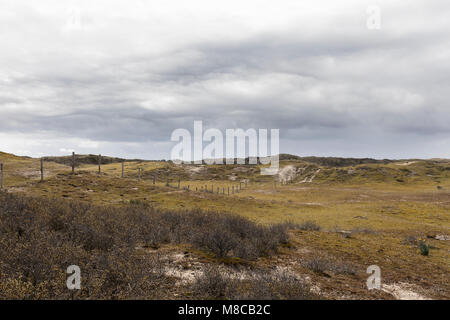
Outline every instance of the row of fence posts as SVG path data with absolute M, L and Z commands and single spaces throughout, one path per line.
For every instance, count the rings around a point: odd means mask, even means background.
M 216 192 L 217 194 L 221 194 L 226 195 L 224 194 L 230 195 L 230 191 L 231 190 L 231 194 L 240 193 L 238 192 L 242 191 L 242 184 L 245 184 L 245 188 L 247 188 L 247 181 L 245 182 L 240 182 L 239 187 L 237 186 L 232 186 L 231 189 L 229 188 L 231 187 L 227 186 L 227 192 L 225 192 L 225 187 L 222 187 L 222 194 L 220 191 L 220 187 L 217 187 Z M 214 185 L 211 185 L 211 189 L 209 192 L 208 187 L 208 186 L 206 183 L 205 186 L 201 186 L 199 191 L 198 187 L 195 187 L 195 191 L 198 192 L 198 191 L 208 193 L 214 193 Z M 190 185 L 188 185 L 187 188 L 188 192 L 190 189 Z
M 0 162 L 0 189 L 4 189 L 4 164 Z M 239 187 L 232 186 L 231 190 L 231 194 L 235 194 L 242 190 L 242 185 L 245 184 L 245 188 L 247 188 L 247 181 L 239 183 Z M 43 182 L 44 180 L 44 160 L 42 157 L 40 160 L 40 181 Z M 206 184 L 205 188 L 201 187 L 200 192 L 205 192 L 214 193 L 214 187 L 215 186 L 211 185 L 211 191 L 208 190 L 208 186 Z M 72 159 L 71 163 L 72 173 L 75 173 L 75 151 L 72 154 Z M 98 160 L 98 173 L 101 174 L 101 161 L 102 157 L 99 153 Z M 124 173 L 125 169 L 124 167 L 125 163 L 124 160 L 121 164 L 121 178 L 124 178 Z M 143 171 L 141 168 L 138 168 L 138 176 L 137 178 L 140 182 Z M 166 186 L 168 187 L 170 186 L 169 179 L 169 173 L 166 178 Z M 152 174 L 153 181 L 153 185 L 157 184 L 156 183 L 156 174 Z M 181 179 L 182 178 L 178 177 L 178 189 L 182 188 L 181 187 Z M 184 187 L 185 190 L 190 191 L 190 184 L 186 187 L 188 188 Z M 227 190 L 227 194 L 230 195 L 230 188 L 228 185 Z M 225 191 L 225 187 L 222 187 L 222 194 L 226 194 Z M 220 189 L 218 186 L 216 194 L 220 194 Z M 198 187 L 195 187 L 195 191 L 198 191 Z
M 230 190 L 230 188 L 228 185 L 226 190 L 225 187 L 222 187 L 222 193 L 220 191 L 220 187 L 216 187 L 216 192 L 214 192 L 214 184 L 211 185 L 211 189 L 209 191 L 207 183 L 203 186 L 199 187 L 195 187 L 195 191 L 198 192 L 198 191 L 202 192 L 211 193 L 221 194 L 226 194 L 230 195 L 230 191 L 231 189 L 231 194 L 234 194 L 239 192 L 242 191 L 243 187 L 242 187 L 244 184 L 246 189 L 248 186 L 248 181 L 244 181 L 246 182 L 241 182 L 240 181 L 239 186 L 232 186 Z M 181 190 L 181 179 L 182 178 L 178 177 L 177 184 L 177 188 Z M 167 175 L 166 178 L 166 187 L 170 187 L 169 179 L 169 175 Z M 189 184 L 188 185 L 183 187 L 184 190 L 191 191 L 191 188 Z M 153 184 L 155 184 L 156 176 L 157 175 L 153 175 Z M 227 192 L 224 191 L 227 190 Z

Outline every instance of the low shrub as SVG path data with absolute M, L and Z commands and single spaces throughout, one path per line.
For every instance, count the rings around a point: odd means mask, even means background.
M 293 300 L 305 300 L 320 299 L 320 296 L 312 292 L 310 286 L 304 281 L 298 278 L 296 275 L 286 271 L 274 270 L 266 270 L 258 269 L 240 273 L 232 272 L 222 267 L 215 266 L 207 268 L 204 272 L 195 279 L 192 289 L 195 298 L 227 299 L 246 300 L 278 300 L 282 299 Z
M 136 250 L 137 246 L 157 247 L 164 243 L 185 243 L 209 252 L 219 258 L 234 257 L 244 259 L 253 259 L 276 252 L 279 245 L 288 241 L 287 227 L 283 225 L 267 226 L 258 225 L 242 217 L 231 215 L 196 210 L 183 212 L 179 211 L 162 211 L 137 203 L 122 207 L 102 207 L 61 200 L 37 198 L 31 198 L 0 192 L 0 299 L 55 299 L 64 299 L 72 297 L 66 286 L 66 270 L 69 265 L 78 265 L 82 272 L 83 285 L 81 290 L 76 293 L 76 298 L 110 299 L 121 298 L 158 298 L 164 287 L 169 285 L 173 280 L 162 275 L 157 263 L 146 255 L 142 255 Z
M 317 273 L 324 274 L 328 269 L 329 271 L 329 260 L 322 258 L 318 257 L 315 257 L 308 260 L 302 262 L 302 265 L 307 268 Z
M 238 282 L 232 278 L 230 274 L 227 270 L 219 268 L 218 266 L 210 266 L 204 270 L 203 274 L 202 274 L 196 278 L 192 288 L 194 293 L 195 297 L 201 298 L 212 299 L 224 299 L 236 296 Z
M 306 300 L 319 299 L 319 296 L 311 292 L 311 289 L 309 285 L 292 273 L 285 271 L 279 271 L 269 272 L 265 270 L 254 271 L 247 282 L 248 289 L 245 293 L 241 294 L 237 297 L 238 299 L 265 300 Z
M 314 257 L 304 261 L 301 264 L 305 267 L 313 271 L 320 274 L 326 275 L 330 272 L 337 275 L 338 274 L 355 275 L 359 272 L 357 266 L 351 263 L 339 261 L 338 260 L 322 257 Z

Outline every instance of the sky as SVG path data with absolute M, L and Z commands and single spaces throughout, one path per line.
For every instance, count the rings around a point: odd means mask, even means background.
M 280 133 L 280 152 L 301 155 L 385 158 L 450 158 L 450 3 L 446 0 L 353 0 L 279 1 L 253 0 L 239 1 L 183 0 L 99 0 L 95 1 L 39 0 L 0 0 L 0 151 L 38 157 L 44 155 L 66 155 L 72 152 L 110 155 L 128 158 L 168 159 L 175 143 L 170 140 L 172 131 L 181 127 L 193 132 L 193 120 L 201 120 L 206 128 L 278 129 Z M 368 27 L 374 7 L 379 9 L 379 28 Z

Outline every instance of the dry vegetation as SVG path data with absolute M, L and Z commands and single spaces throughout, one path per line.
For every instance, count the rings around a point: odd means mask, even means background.
M 261 226 L 240 217 L 227 214 L 195 211 L 186 212 L 158 211 L 141 204 L 133 204 L 122 208 L 92 206 L 88 204 L 58 200 L 36 199 L 0 192 L 0 299 L 19 298 L 51 299 L 70 297 L 64 286 L 65 268 L 69 265 L 78 265 L 83 271 L 83 287 L 78 298 L 145 298 L 164 297 L 164 288 L 172 282 L 161 270 L 161 264 L 151 255 L 146 255 L 137 249 L 151 248 L 155 249 L 165 244 L 188 244 L 194 249 L 202 250 L 217 262 L 234 263 L 253 260 L 276 253 L 279 246 L 288 242 L 287 228 L 283 225 Z M 209 276 L 207 272 L 196 281 L 194 292 L 200 292 L 197 286 Z M 282 286 L 282 279 L 270 278 L 271 282 Z M 235 288 L 234 297 L 243 293 Z M 256 278 L 249 281 L 251 285 L 260 280 Z M 224 298 L 232 297 L 224 293 Z
M 282 175 L 274 178 L 259 175 L 259 166 L 243 165 L 196 165 L 176 166 L 169 162 L 126 161 L 124 179 L 120 178 L 122 159 L 106 158 L 101 174 L 97 174 L 96 156 L 86 156 L 73 175 L 65 159 L 52 158 L 45 162 L 46 180 L 39 183 L 39 160 L 0 153 L 0 162 L 5 163 L 5 183 L 8 191 L 1 194 L 0 213 L 1 219 L 0 298 L 99 298 L 103 299 L 142 298 L 176 299 L 180 298 L 357 299 L 429 298 L 434 299 L 450 299 L 450 247 L 450 161 L 437 159 L 431 160 L 375 161 L 370 159 L 302 158 L 285 155 L 281 157 Z M 84 277 L 81 291 L 72 293 L 65 286 L 67 265 L 79 264 Z M 382 271 L 383 290 L 368 291 L 365 284 L 367 278 L 366 269 L 371 264 L 379 265 Z M 245 183 L 249 185 L 238 193 L 227 195 L 227 190 Z M 137 181 L 137 168 L 142 168 L 141 181 Z M 214 192 L 199 192 L 206 187 Z

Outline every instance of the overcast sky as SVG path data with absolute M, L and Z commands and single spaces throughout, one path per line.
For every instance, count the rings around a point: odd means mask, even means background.
M 304 155 L 391 158 L 413 158 L 450 157 L 450 4 L 448 0 L 323 1 L 277 0 L 178 1 L 170 0 L 132 1 L 0 0 L 0 151 L 32 156 L 69 154 L 73 149 L 78 153 L 95 153 L 132 158 L 168 158 L 173 144 L 170 140 L 171 132 L 177 128 L 193 129 L 193 120 L 203 120 L 204 126 L 218 128 L 280 128 L 280 152 Z M 381 10 L 381 29 L 367 29 L 367 7 L 376 4 Z

